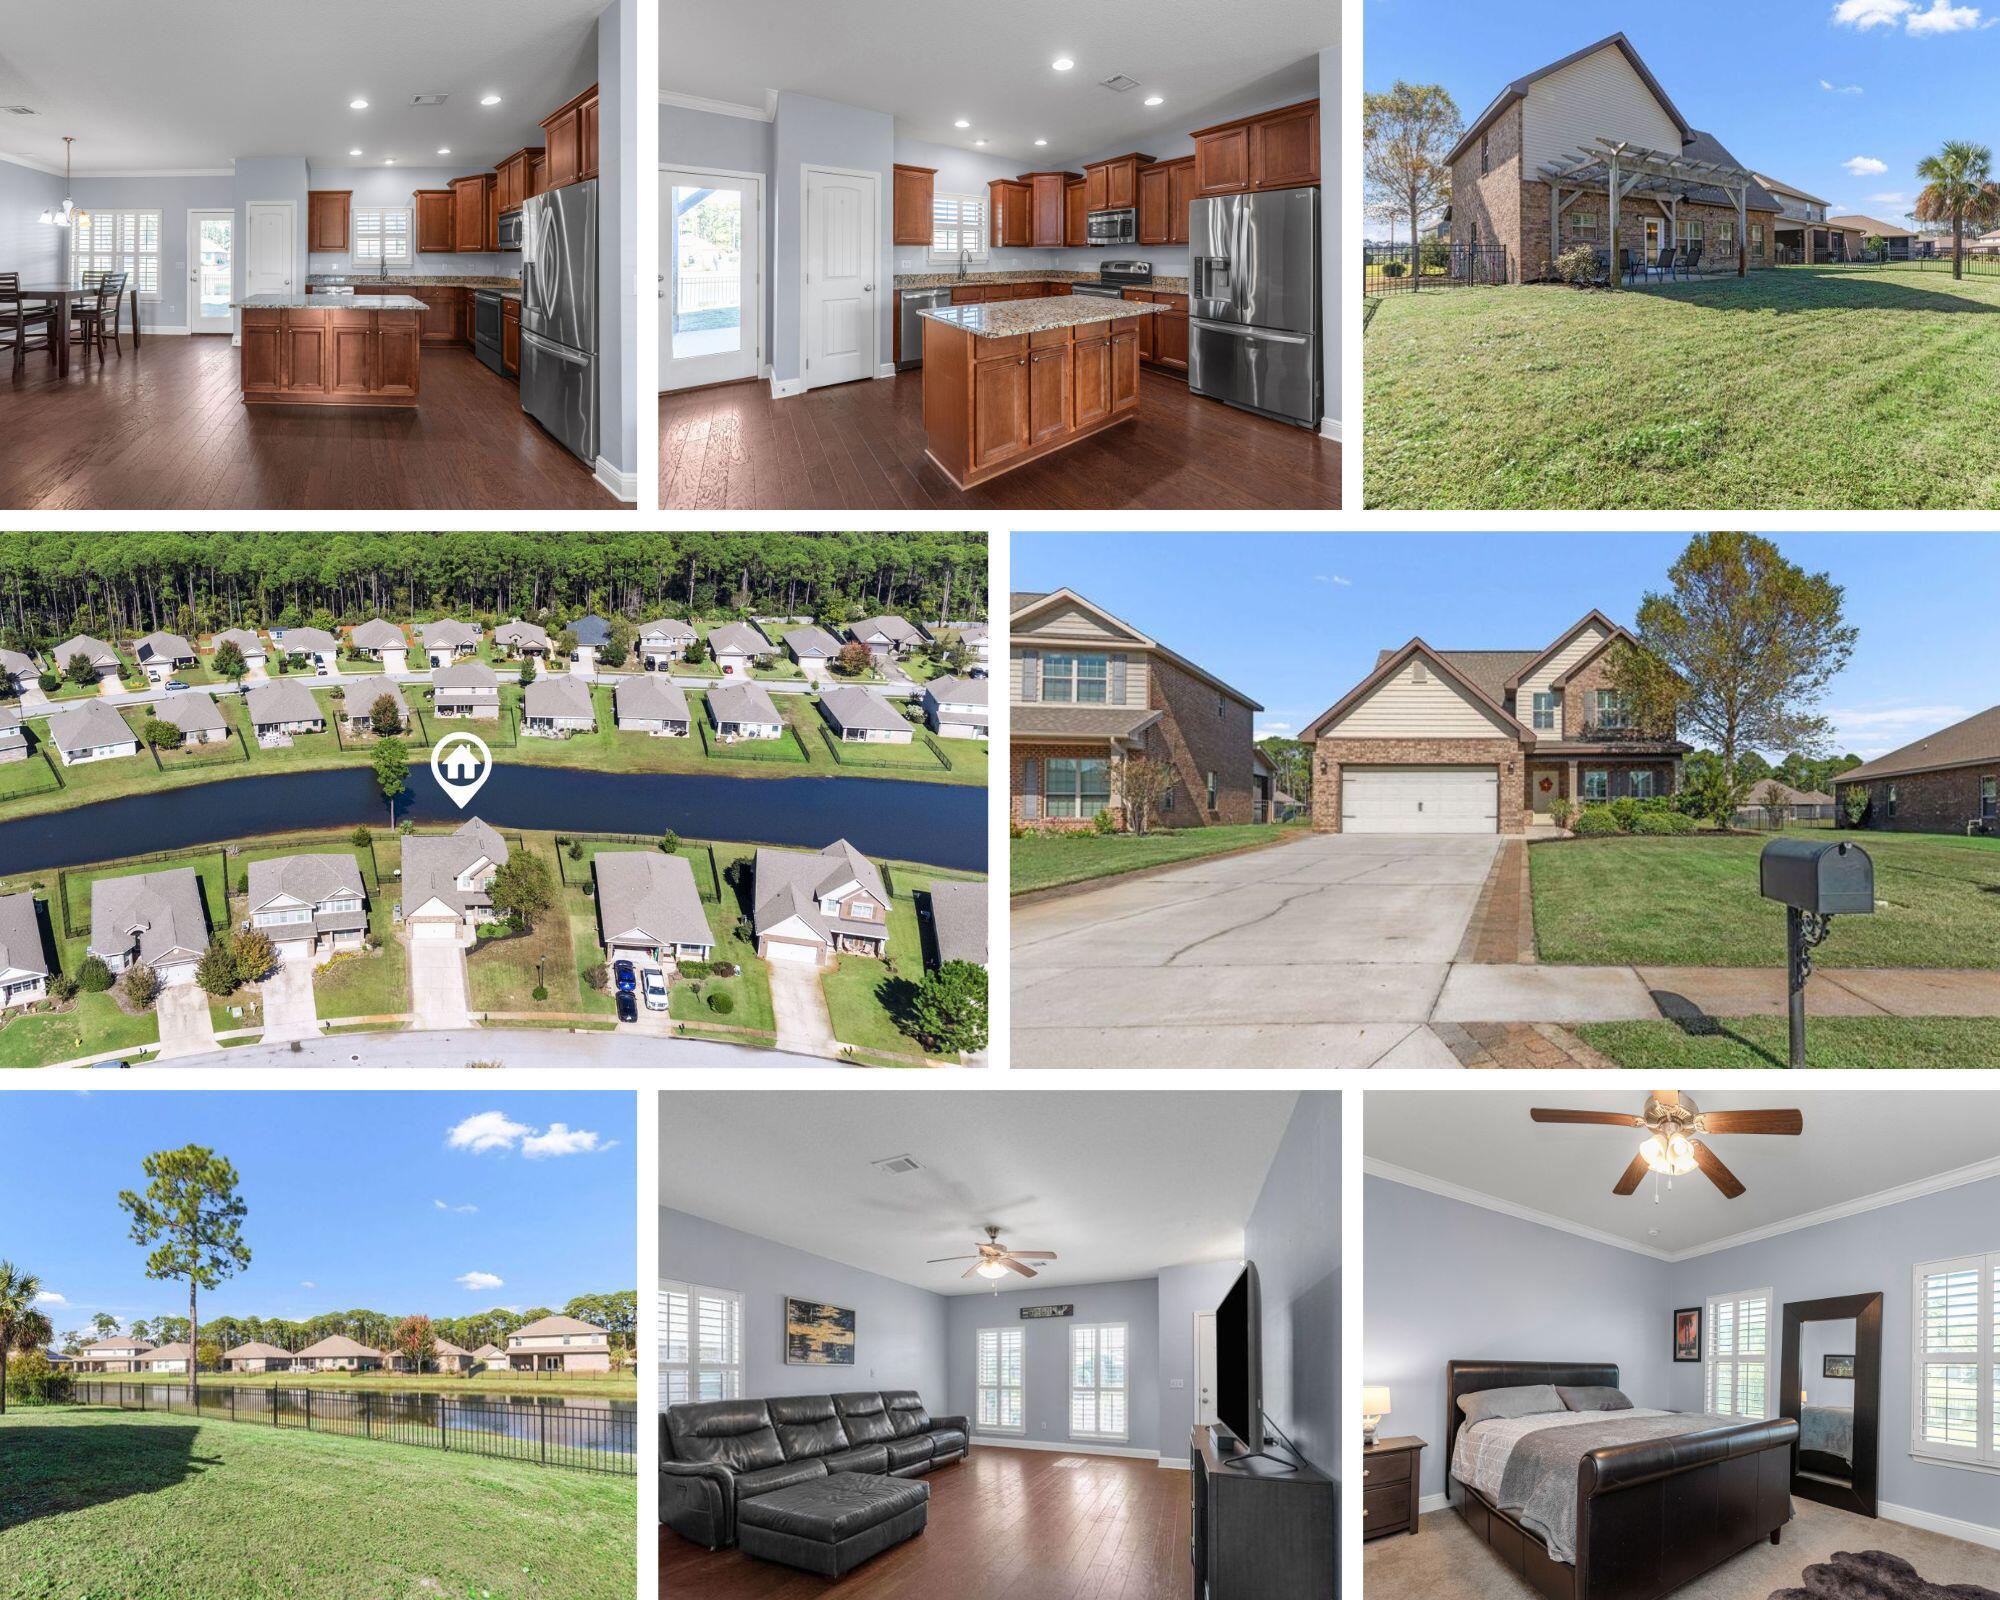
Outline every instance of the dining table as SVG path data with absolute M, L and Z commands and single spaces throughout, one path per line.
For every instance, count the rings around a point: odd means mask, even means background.
M 82 299 L 94 299 L 97 293 L 95 288 L 74 287 L 63 284 L 40 284 L 22 283 L 17 291 L 20 302 L 56 302 L 56 325 L 63 335 L 55 343 L 58 377 L 66 377 L 70 369 L 70 341 L 68 337 L 71 302 Z M 131 310 L 131 327 L 132 341 L 136 350 L 140 344 L 139 291 L 135 282 L 128 287 Z

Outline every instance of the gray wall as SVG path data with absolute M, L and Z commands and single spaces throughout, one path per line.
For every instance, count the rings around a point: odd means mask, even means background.
M 1245 1229 L 1245 1255 L 1257 1265 L 1262 1296 L 1265 1412 L 1309 1460 L 1330 1475 L 1337 1475 L 1340 1377 L 1340 1095 L 1329 1092 L 1301 1093 Z
M 234 291 L 239 300 L 243 295 L 247 251 L 246 208 L 250 202 L 292 201 L 295 212 L 294 245 L 295 291 L 303 293 L 305 278 L 312 268 L 308 249 L 308 191 L 310 187 L 309 165 L 303 157 L 237 157 L 233 182 L 237 244 L 233 266 Z
M 1336 434 L 1340 431 L 1342 407 L 1340 364 L 1344 306 L 1338 287 L 1338 265 L 1342 259 L 1340 244 L 1342 170 L 1339 157 L 1340 47 L 1331 45 L 1320 52 L 1322 215 L 1322 335 L 1324 366 L 1323 412 Z
M 0 158 L 0 269 L 17 272 L 24 282 L 33 279 L 58 282 L 64 274 L 61 231 L 38 221 L 43 209 L 59 204 L 64 196 L 63 178 Z
M 415 190 L 448 188 L 452 180 L 492 169 L 476 166 L 422 169 L 411 167 L 324 167 L 314 164 L 309 171 L 310 187 L 315 190 L 352 190 L 352 206 L 413 207 Z M 418 253 L 413 266 L 396 271 L 451 276 L 520 276 L 520 253 Z M 336 275 L 376 270 L 372 265 L 357 270 L 349 252 L 314 252 L 309 255 L 308 270 L 311 275 Z
M 183 329 L 187 326 L 188 273 L 187 214 L 192 209 L 232 210 L 236 202 L 235 179 L 227 175 L 183 176 L 78 177 L 74 192 L 78 205 L 91 208 L 159 210 L 161 214 L 160 292 L 157 303 L 146 303 L 141 310 L 149 332 L 153 327 Z
M 770 251 L 773 285 L 771 366 L 778 381 L 800 379 L 803 359 L 800 319 L 802 264 L 803 166 L 810 164 L 879 173 L 879 252 L 885 271 L 876 291 L 878 317 L 877 366 L 889 361 L 893 350 L 891 261 L 894 144 L 893 121 L 889 115 L 798 94 L 780 94 L 773 128 L 774 172 Z
M 659 109 L 659 161 L 663 167 L 687 167 L 762 175 L 765 214 L 762 220 L 765 258 L 761 331 L 765 352 L 764 365 L 769 366 L 774 281 L 772 240 L 775 172 L 774 127 L 771 121 L 728 116 L 663 104 Z M 661 229 L 671 227 L 663 205 Z
M 628 474 L 637 472 L 637 289 L 639 270 L 639 230 L 637 153 L 640 109 L 636 97 L 638 0 L 614 0 L 598 17 L 595 79 L 600 96 L 599 225 L 599 454 L 613 469 Z M 572 95 L 589 86 L 587 80 L 575 84 Z
M 660 1209 L 660 1277 L 740 1292 L 744 1301 L 747 1395 L 761 1397 L 876 1389 L 916 1389 L 931 1409 L 942 1414 L 957 1408 L 947 1405 L 947 1298 L 678 1211 Z M 847 1307 L 856 1311 L 857 1363 L 852 1368 L 792 1366 L 784 1363 L 784 1298 L 789 1295 Z
M 1676 1377 L 1693 1373 L 1691 1396 L 1699 1400 L 1699 1366 L 1672 1367 L 1670 1310 L 1678 1304 L 1665 1262 L 1371 1176 L 1364 1184 L 1364 1349 L 1360 1382 L 1389 1386 L 1394 1408 L 1382 1424 L 1385 1436 L 1418 1435 L 1429 1442 L 1422 1456 L 1421 1493 L 1441 1496 L 1445 1490 L 1446 1363 L 1455 1359 L 1511 1359 L 1617 1363 L 1622 1387 L 1638 1407 L 1680 1408 Z
M 1068 1338 L 1072 1325 L 1097 1322 L 1122 1322 L 1128 1325 L 1128 1363 L 1129 1449 L 1152 1451 L 1159 1449 L 1159 1284 L 1151 1278 L 1120 1283 L 1023 1290 L 992 1295 L 948 1296 L 949 1413 L 976 1414 L 976 1334 L 980 1328 L 1021 1326 L 1024 1330 L 1026 1440 L 1059 1443 L 1070 1440 L 1068 1408 Z M 1020 1320 L 1021 1306 L 1071 1302 L 1076 1308 L 1073 1319 Z M 1007 1443 L 1010 1436 L 995 1436 L 994 1442 Z
M 1195 1342 L 1195 1318 L 1213 1312 L 1241 1272 L 1242 1260 L 1234 1258 L 1221 1262 L 1164 1269 L 1159 1275 L 1159 1431 L 1161 1460 L 1184 1465 L 1190 1458 L 1190 1433 L 1196 1417 L 1198 1376 Z

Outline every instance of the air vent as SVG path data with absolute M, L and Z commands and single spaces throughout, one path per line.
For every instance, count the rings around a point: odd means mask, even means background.
M 411 104 L 415 106 L 443 106 L 446 102 L 449 95 L 441 94 L 420 94 L 412 97 Z
M 1125 74 L 1117 74 L 1100 81 L 1100 86 L 1119 93 L 1127 92 L 1140 86 L 1138 81 Z
M 1412 664 L 1412 682 L 1421 684 L 1428 682 L 1428 676 L 1425 664 L 1422 660 L 1414 660 Z
M 901 1175 L 921 1170 L 921 1165 L 911 1156 L 905 1154 L 873 1161 L 869 1163 L 878 1170 L 888 1174 Z
M 23 105 L 12 105 L 0 107 L 0 111 L 17 116 L 32 116 L 38 114 L 33 108 Z

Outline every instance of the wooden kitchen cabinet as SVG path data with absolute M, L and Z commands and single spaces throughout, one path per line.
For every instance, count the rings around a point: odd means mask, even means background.
M 541 122 L 545 137 L 546 189 L 553 189 L 598 176 L 598 88 L 594 84 Z
M 1195 156 L 1187 156 L 1170 163 L 1169 184 L 1170 225 L 1168 241 L 1171 245 L 1189 243 L 1190 209 L 1197 188 Z
M 1133 153 L 1085 166 L 1086 211 L 1135 208 L 1139 202 L 1139 175 L 1142 169 L 1154 164 L 1154 157 L 1139 153 Z
M 310 252 L 346 252 L 350 247 L 351 190 L 308 190 L 308 248 Z
M 498 250 L 495 174 L 485 173 L 455 179 L 452 184 L 454 249 L 459 253 L 490 253 Z
M 1110 342 L 1110 401 L 1112 415 L 1136 409 L 1139 396 L 1139 331 L 1122 322 L 1115 327 Z
M 1029 447 L 1037 446 L 1069 430 L 1071 410 L 1071 346 L 1066 330 L 1056 330 L 1053 335 L 1039 334 L 1031 336 L 1028 375 Z
M 1313 185 L 1320 181 L 1319 150 L 1319 102 L 1315 99 L 1195 132 L 1195 195 L 1206 196 Z
M 460 287 L 427 285 L 409 291 L 417 298 L 425 302 L 426 309 L 421 320 L 421 340 L 424 345 L 454 345 L 461 342 L 468 291 Z
M 326 305 L 294 310 L 243 310 L 240 382 L 244 402 L 346 406 L 412 406 L 417 400 L 420 358 L 419 317 L 412 311 L 379 311 L 353 306 Z
M 1111 366 L 1109 324 L 1094 324 L 1078 329 L 1072 349 L 1072 426 L 1079 431 L 1104 422 L 1111 414 Z
M 988 290 L 985 286 L 971 285 L 956 285 L 951 289 L 950 303 L 956 305 L 986 303 L 988 297 Z
M 1151 316 L 1134 319 L 1140 359 L 1150 362 L 1153 358 L 1153 325 L 1158 318 Z M 1151 304 L 1154 298 L 1150 291 L 1128 289 L 1121 292 L 1124 301 Z
M 1137 242 L 1141 245 L 1165 245 L 1171 241 L 1171 170 L 1169 164 L 1156 164 L 1141 171 L 1138 182 L 1138 205 Z
M 1030 209 L 1031 205 L 1031 187 L 1020 180 L 1001 179 L 989 182 L 989 247 L 1029 247 L 1031 241 Z
M 898 246 L 930 246 L 934 236 L 935 169 L 898 164 L 893 166 L 892 189 L 893 201 L 892 242 Z
M 1087 247 L 1087 229 L 1086 180 L 1079 177 L 1065 183 L 1065 211 L 1064 244 L 1068 247 Z
M 545 150 L 537 149 L 531 158 L 529 165 L 527 196 L 534 197 L 547 191 L 547 163 Z
M 499 162 L 496 168 L 496 210 L 502 214 L 518 209 L 531 194 L 531 166 L 534 160 L 546 154 L 542 147 L 525 147 Z
M 580 127 L 579 180 L 596 179 L 599 175 L 599 121 L 600 101 L 597 87 L 593 86 L 582 100 L 578 113 Z
M 501 305 L 502 321 L 502 350 L 503 365 L 508 374 L 518 377 L 520 362 L 520 302 L 510 298 L 503 298 Z
M 973 362 L 973 393 L 972 464 L 975 471 L 984 471 L 1028 449 L 1030 442 L 1030 387 L 1025 338 L 981 340 L 981 347 L 992 346 L 1005 352 L 983 357 Z
M 415 213 L 417 253 L 453 253 L 455 249 L 454 210 L 454 190 L 447 188 L 416 191 L 413 196 Z
M 1189 303 L 1186 295 L 1157 292 L 1153 296 L 1154 303 L 1164 308 L 1150 320 L 1153 325 L 1153 361 L 1158 367 L 1186 374 L 1189 363 Z
M 1030 187 L 1029 243 L 1035 247 L 1063 247 L 1066 240 L 1066 195 L 1068 182 L 1074 175 L 1060 171 L 1025 173 L 1022 178 Z

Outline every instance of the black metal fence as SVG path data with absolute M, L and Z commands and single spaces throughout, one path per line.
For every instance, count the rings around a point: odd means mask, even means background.
M 605 1474 L 636 1476 L 636 1411 L 498 1393 L 460 1397 L 420 1392 L 322 1389 L 273 1385 L 217 1385 L 199 1389 L 197 1404 L 182 1387 L 78 1378 L 48 1384 L 46 1402 L 166 1413 L 340 1435 Z
M 1509 281 L 1507 252 L 1504 247 L 1462 245 L 1434 238 L 1416 244 L 1367 244 L 1363 248 L 1364 295 L 1374 297 L 1447 288 L 1503 285 Z

